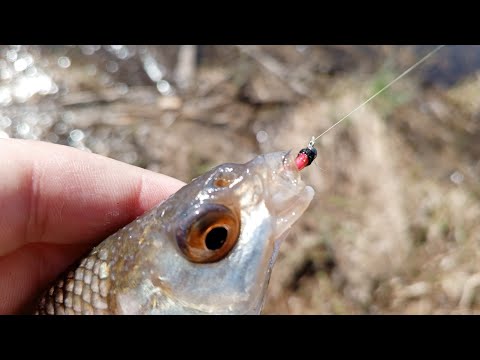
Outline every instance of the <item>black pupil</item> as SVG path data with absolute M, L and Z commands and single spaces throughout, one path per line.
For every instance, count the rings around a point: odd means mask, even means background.
M 214 228 L 207 234 L 205 242 L 206 246 L 209 250 L 217 250 L 221 248 L 227 239 L 228 233 L 227 229 L 223 227 L 218 227 Z

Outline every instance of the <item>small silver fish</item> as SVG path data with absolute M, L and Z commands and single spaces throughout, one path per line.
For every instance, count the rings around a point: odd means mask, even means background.
M 195 179 L 163 202 L 106 239 L 96 247 L 73 269 L 62 276 L 42 295 L 37 305 L 36 314 L 258 314 L 262 311 L 271 272 L 281 241 L 287 234 L 289 229 L 308 207 L 314 195 L 313 189 L 302 182 L 292 152 L 277 152 L 258 156 L 244 164 L 223 164 Z

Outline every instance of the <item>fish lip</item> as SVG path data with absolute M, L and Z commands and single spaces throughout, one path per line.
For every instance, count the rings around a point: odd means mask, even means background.
M 298 184 L 298 186 L 305 186 L 304 182 L 302 180 L 300 172 L 296 164 L 294 155 L 291 150 L 289 150 L 284 153 L 282 160 L 283 168 L 284 172 L 282 173 L 287 176 L 288 180 L 294 181 L 294 182 Z
M 272 175 L 268 177 L 268 183 L 266 184 L 266 204 L 271 215 L 275 217 L 276 222 L 274 226 L 274 235 L 277 239 L 296 222 L 304 212 L 312 200 L 314 193 L 313 189 L 305 184 L 296 165 L 294 153 L 290 150 L 282 153 L 281 160 L 281 164 L 275 163 L 275 159 L 273 164 L 269 164 L 272 171 Z
M 301 177 L 300 171 L 297 167 L 295 162 L 295 158 L 291 150 L 290 150 L 283 153 L 282 158 L 282 166 L 280 170 L 275 174 L 279 176 L 272 181 L 278 180 L 280 184 L 287 189 L 289 189 L 293 192 L 294 189 L 297 194 L 300 194 L 306 186 L 304 182 Z

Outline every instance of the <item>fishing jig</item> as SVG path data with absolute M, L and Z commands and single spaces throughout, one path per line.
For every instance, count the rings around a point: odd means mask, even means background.
M 312 137 L 312 138 L 307 147 L 300 150 L 295 160 L 298 170 L 302 170 L 304 168 L 308 166 L 314 161 L 317 156 L 317 151 L 315 147 L 314 148 L 315 141 L 315 137 Z

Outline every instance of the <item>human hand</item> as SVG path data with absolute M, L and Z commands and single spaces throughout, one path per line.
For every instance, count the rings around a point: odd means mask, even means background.
M 19 313 L 53 280 L 84 253 L 109 235 L 147 211 L 179 189 L 184 183 L 172 178 L 97 155 L 81 151 L 70 147 L 35 141 L 0 139 L 0 314 Z

